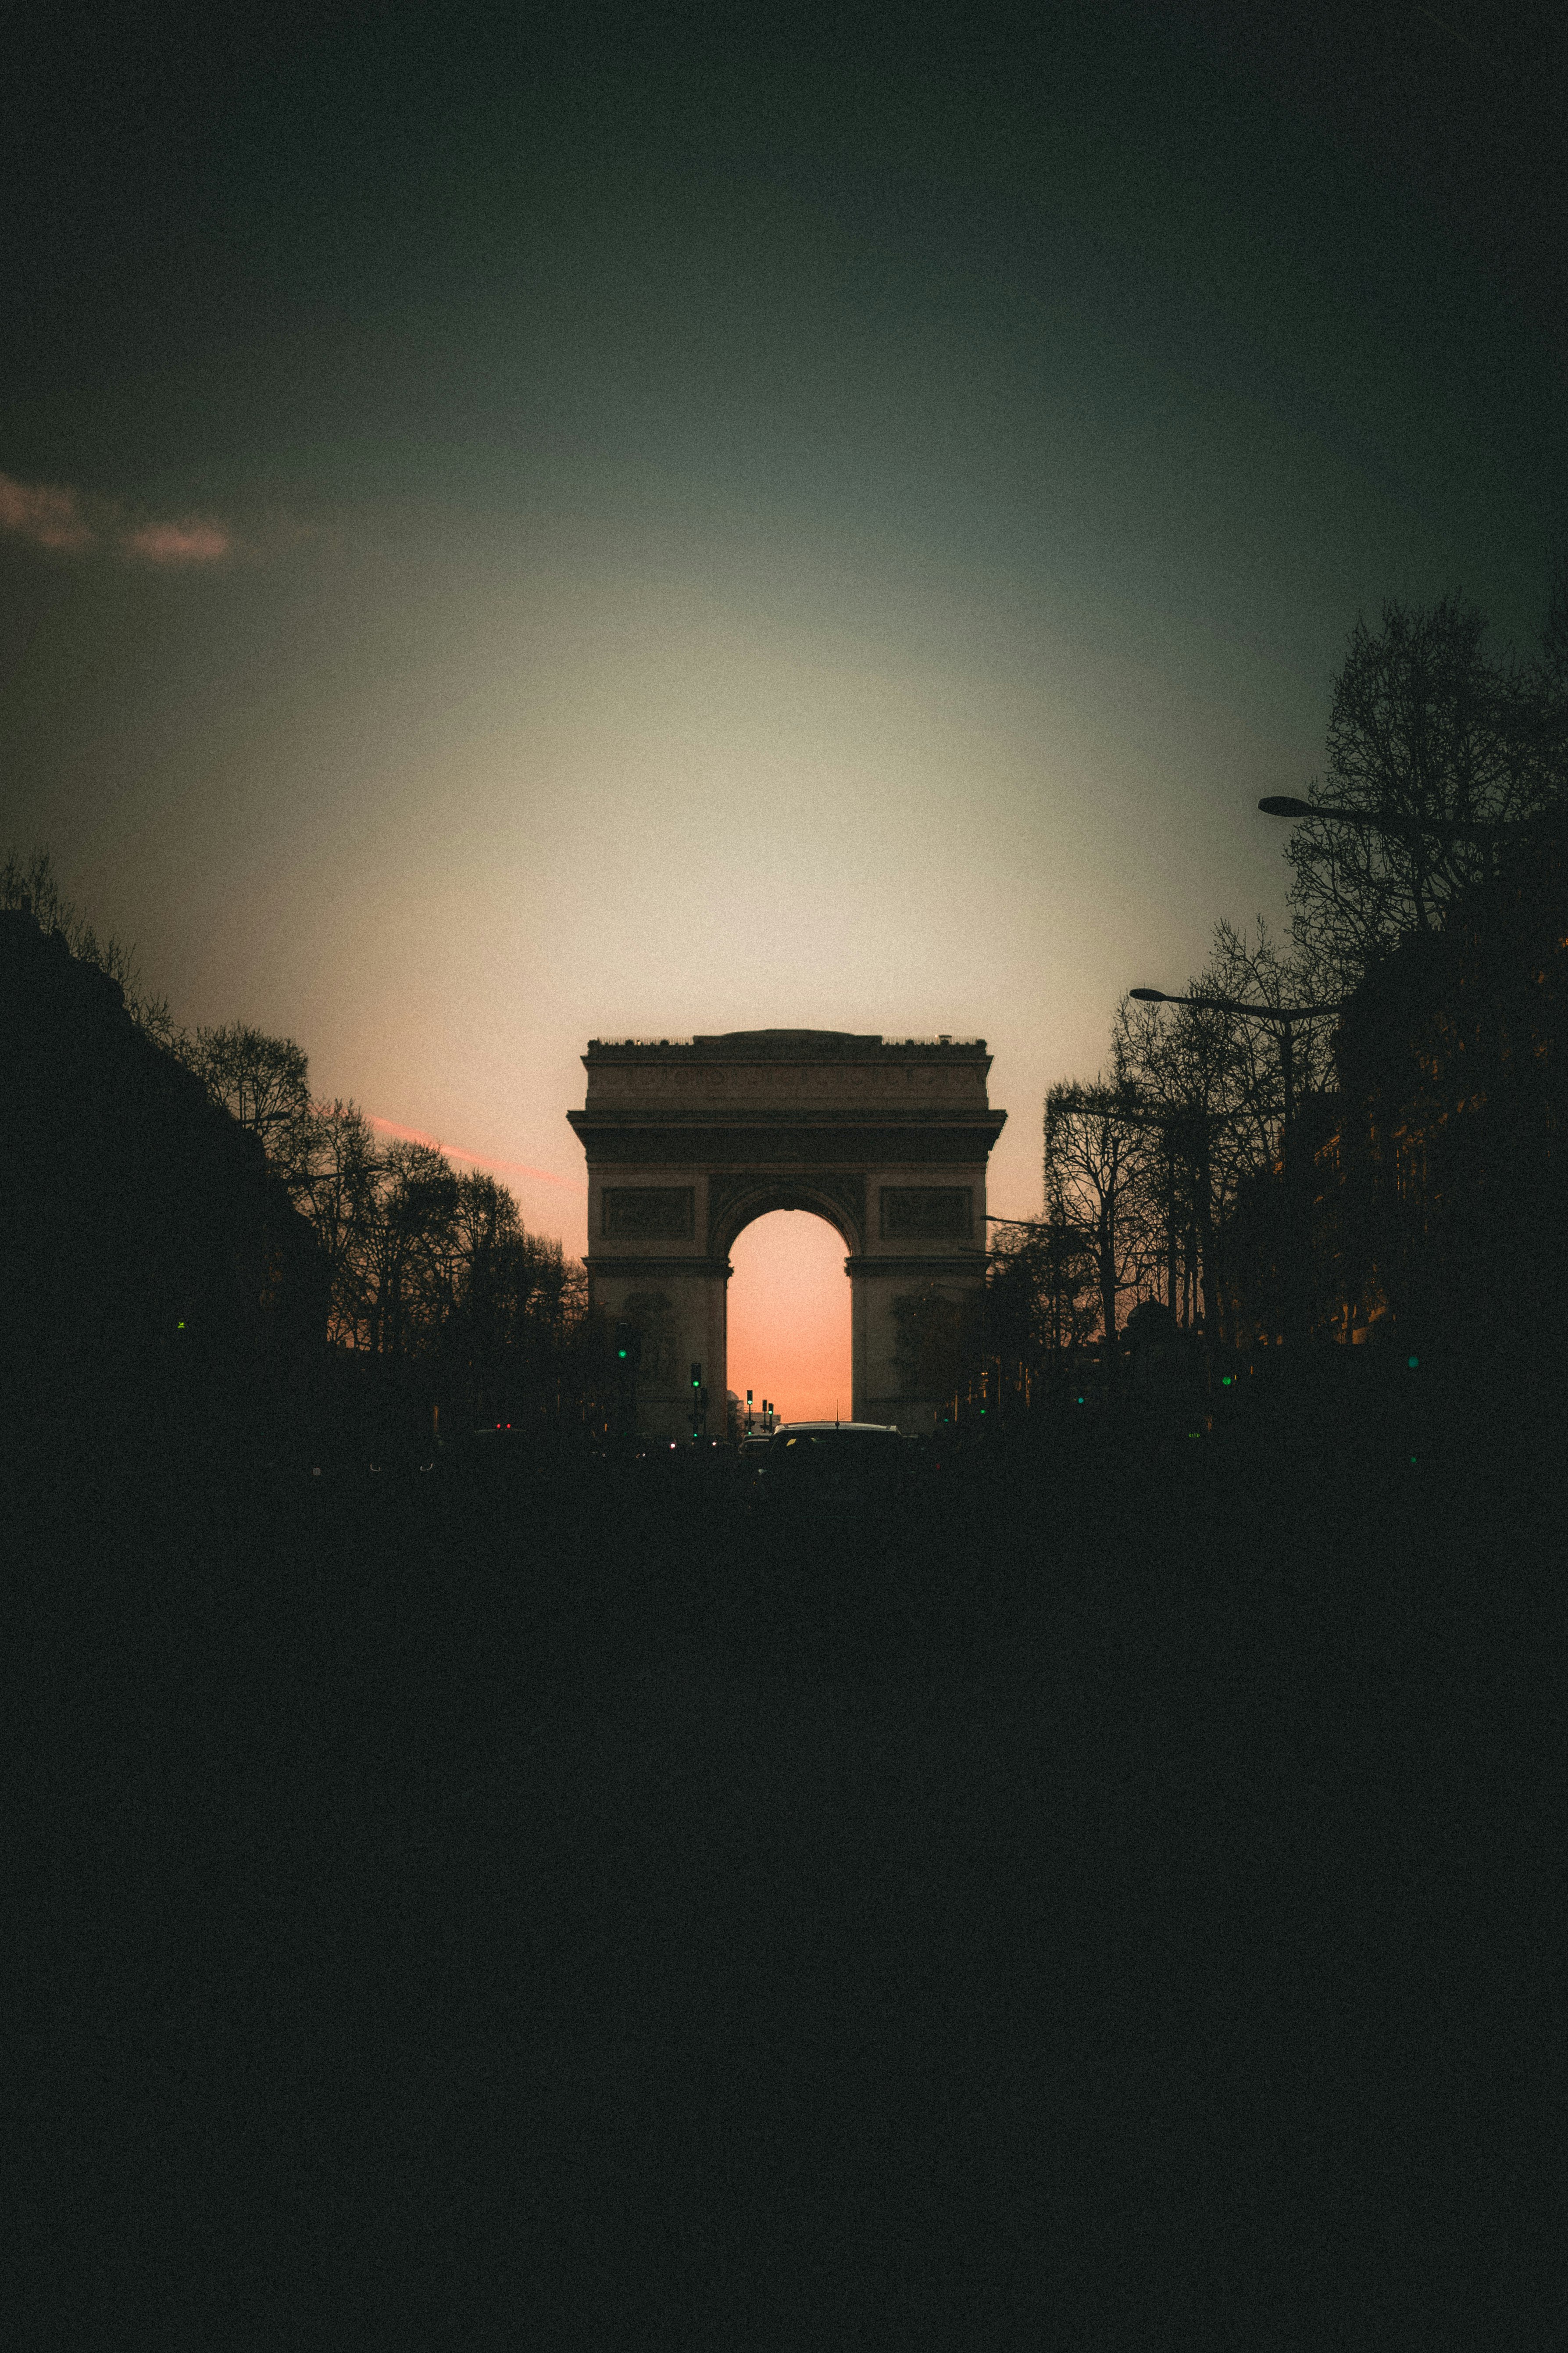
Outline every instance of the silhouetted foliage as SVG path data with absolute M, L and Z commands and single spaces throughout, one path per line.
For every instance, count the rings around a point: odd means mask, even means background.
M 1426 609 L 1388 602 L 1376 633 L 1358 620 L 1333 685 L 1324 781 L 1310 786 L 1307 798 L 1363 811 L 1376 825 L 1310 818 L 1296 826 L 1287 853 L 1295 874 L 1290 893 L 1298 947 L 1323 993 L 1345 992 L 1403 936 L 1436 930 L 1446 909 L 1496 869 L 1500 837 L 1490 829 L 1542 815 L 1563 799 L 1568 728 L 1568 592 L 1560 575 L 1554 581 L 1539 659 L 1531 662 L 1485 650 L 1486 617 L 1455 591 Z M 1487 829 L 1480 839 L 1442 830 L 1456 825 Z
M 528 1232 L 509 1189 L 483 1172 L 460 1175 L 437 1149 L 410 1142 L 382 1143 L 354 1103 L 313 1099 L 304 1049 L 243 1022 L 178 1031 L 163 1001 L 141 992 L 132 955 L 115 939 L 102 941 L 61 893 L 48 854 L 9 852 L 0 869 L 0 909 L 14 910 L 26 936 L 53 946 L 65 969 L 96 976 L 169 1077 L 150 1097 L 190 1127 L 193 1103 L 211 1114 L 202 1134 L 247 1144 L 257 1176 L 296 1209 L 318 1245 L 311 1261 L 326 1295 L 326 1336 L 335 1357 L 427 1428 L 433 1404 L 462 1419 L 496 1411 L 551 1421 L 604 1419 L 605 1351 L 589 1321 L 584 1272 L 564 1260 L 559 1242 Z M 107 1234 L 124 1222 L 108 1196 L 97 1221 Z M 76 1078 L 63 1066 L 53 1078 L 64 1104 Z
M 1282 1155 L 1285 1104 L 1280 1026 L 1266 1018 L 1196 1004 L 1149 1005 L 1123 1000 L 1114 1019 L 1113 1037 L 1134 1101 L 1126 1116 L 1145 1133 L 1137 1202 L 1142 1219 L 1142 1287 L 1160 1290 L 1181 1322 L 1219 1337 L 1224 1320 L 1223 1263 L 1226 1235 L 1237 1198 L 1258 1174 L 1277 1166 Z M 1187 994 L 1265 1007 L 1299 1005 L 1310 993 L 1301 965 L 1282 954 L 1260 916 L 1252 937 L 1223 921 L 1216 925 L 1208 963 L 1189 982 Z M 1318 1093 L 1331 1071 L 1331 1018 L 1324 1017 L 1292 1024 L 1295 1102 L 1299 1107 Z
M 1179 1337 L 1180 1327 L 1166 1303 L 1152 1297 L 1142 1300 L 1130 1313 L 1122 1330 L 1127 1345 L 1135 1354 L 1144 1348 L 1170 1345 Z
M 1009 1412 L 1056 1401 L 1097 1324 L 1096 1285 L 1091 1237 L 1070 1224 L 1058 1199 L 1047 1219 L 1001 1226 L 989 1256 L 985 1301 L 985 1356 L 994 1362 L 998 1402 Z
M 135 1026 L 159 1045 L 169 1046 L 174 1041 L 174 1028 L 166 1001 L 143 990 L 132 951 L 111 934 L 100 940 L 93 926 L 61 892 L 49 852 L 39 849 L 25 854 L 12 847 L 0 863 L 0 909 L 30 911 L 45 935 L 58 934 L 73 957 L 113 981 Z
M 119 981 L 98 962 L 71 954 L 63 924 L 44 930 L 27 906 L 0 911 L 6 1019 L 0 1036 L 0 1415 L 37 1432 L 76 1430 L 84 1444 L 187 1449 L 233 1461 L 297 1441 L 321 1352 L 328 1278 L 306 1221 L 294 1213 L 258 1143 L 214 1103 L 193 1074 L 131 1018 Z
M 1061 1218 L 1087 1237 L 1098 1294 L 1100 1333 L 1108 1346 L 1114 1346 L 1120 1299 L 1142 1281 L 1145 1232 L 1142 1194 L 1146 1141 L 1137 1119 L 1138 1103 L 1119 1043 L 1114 1046 L 1111 1078 L 1098 1077 L 1090 1083 L 1062 1082 L 1048 1090 L 1045 1108 L 1044 1155 L 1046 1198 Z
M 181 1059 L 203 1082 L 214 1101 L 222 1105 L 243 1129 L 257 1135 L 265 1148 L 269 1166 L 296 1197 L 307 1191 L 316 1142 L 317 1115 L 309 1092 L 307 1055 L 293 1040 L 272 1038 L 249 1026 L 235 1023 L 181 1034 L 174 1043 Z
M 1548 1376 L 1568 1306 L 1568 1099 L 1564 1092 L 1564 1009 L 1568 982 L 1568 840 L 1562 830 L 1536 841 L 1450 908 L 1439 933 L 1412 937 L 1374 969 L 1346 1007 L 1336 1048 L 1341 1087 L 1314 1153 L 1314 1317 L 1320 1330 L 1352 1339 L 1384 1324 L 1416 1339 L 1439 1332 L 1473 1352 L 1518 1348 Z
M 438 1149 L 408 1140 L 382 1144 L 353 1103 L 312 1101 L 307 1056 L 297 1042 L 234 1024 L 182 1037 L 178 1050 L 215 1102 L 262 1143 L 269 1165 L 315 1229 L 332 1281 L 328 1337 L 336 1348 L 419 1376 L 415 1388 L 461 1418 L 501 1409 L 552 1419 L 589 1409 L 593 1352 L 586 1340 L 586 1278 L 565 1262 L 559 1242 L 530 1233 L 507 1187 L 480 1171 L 460 1175 Z

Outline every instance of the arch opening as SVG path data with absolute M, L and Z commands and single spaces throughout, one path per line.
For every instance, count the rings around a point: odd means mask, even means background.
M 748 1216 L 730 1251 L 733 1273 L 728 1286 L 728 1386 L 738 1397 L 743 1417 L 746 1388 L 751 1388 L 759 1416 L 764 1396 L 773 1401 L 781 1419 L 852 1419 L 852 1290 L 845 1271 L 845 1237 L 823 1210 L 782 1207 Z
M 846 1250 L 852 1255 L 862 1248 L 861 1219 L 856 1216 L 852 1199 L 839 1199 L 825 1182 L 816 1185 L 795 1176 L 752 1181 L 731 1190 L 710 1183 L 712 1229 L 710 1247 L 716 1256 L 728 1255 L 742 1234 L 757 1221 L 775 1213 L 805 1213 L 827 1224 L 838 1236 Z

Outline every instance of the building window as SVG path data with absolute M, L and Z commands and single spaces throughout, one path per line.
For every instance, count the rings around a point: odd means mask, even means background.
M 1428 1188 L 1427 1154 L 1425 1136 L 1400 1130 L 1395 1136 L 1394 1166 L 1396 1190 L 1400 1198 L 1408 1203 L 1421 1202 Z
M 882 1188 L 880 1198 L 880 1233 L 883 1240 L 970 1240 L 973 1231 L 972 1192 L 970 1187 L 912 1187 Z
M 602 1196 L 602 1234 L 605 1239 L 681 1240 L 694 1237 L 694 1187 L 607 1187 Z

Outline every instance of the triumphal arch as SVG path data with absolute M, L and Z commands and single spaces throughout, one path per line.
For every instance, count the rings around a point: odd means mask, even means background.
M 588 1159 L 590 1297 L 609 1319 L 630 1319 L 642 1332 L 637 1418 L 646 1435 L 678 1437 L 691 1430 L 689 1364 L 700 1361 L 711 1401 L 710 1429 L 721 1430 L 726 1386 L 726 1304 L 730 1246 L 751 1221 L 777 1208 L 814 1211 L 843 1236 L 851 1290 L 854 1418 L 928 1430 L 942 1404 L 931 1354 L 910 1336 L 944 1300 L 957 1309 L 984 1288 L 986 1160 L 1006 1117 L 988 1105 L 984 1040 L 895 1040 L 834 1031 L 767 1029 L 672 1040 L 593 1040 L 583 1059 L 587 1074 L 585 1108 L 567 1113 Z

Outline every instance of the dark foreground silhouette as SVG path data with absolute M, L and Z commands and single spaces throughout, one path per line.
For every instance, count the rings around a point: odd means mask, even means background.
M 1524 1442 L 1479 1461 L 1361 1465 L 1301 1448 L 1264 1466 L 1174 1448 L 1132 1466 L 1081 1450 L 1027 1470 L 994 1456 L 869 1511 L 767 1515 L 723 1481 L 553 1472 L 485 1487 L 402 1471 L 316 1482 L 84 1457 L 18 1479 L 19 2022 L 29 2159 L 18 2234 L 26 2344 L 187 2347 L 1421 2347 L 1529 2343 L 1555 2247 L 1545 2168 L 1558 1874 L 1562 1546 L 1550 1488 Z

